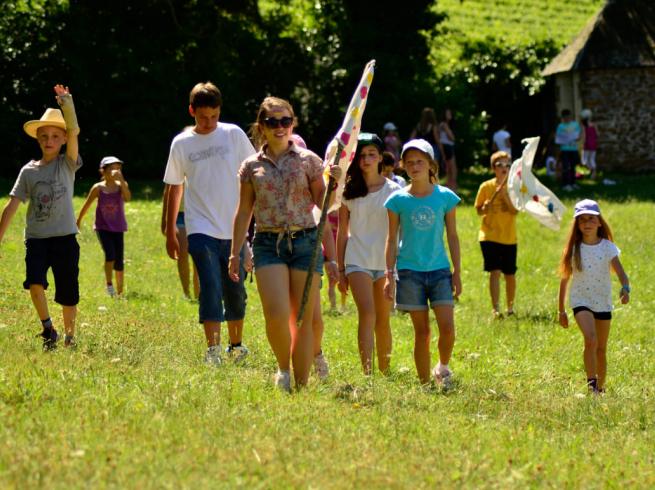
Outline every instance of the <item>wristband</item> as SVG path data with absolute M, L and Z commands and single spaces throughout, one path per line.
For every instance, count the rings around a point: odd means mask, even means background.
M 621 290 L 627 292 L 625 293 L 629 294 L 631 293 L 631 289 L 629 285 L 623 285 L 621 289 Z

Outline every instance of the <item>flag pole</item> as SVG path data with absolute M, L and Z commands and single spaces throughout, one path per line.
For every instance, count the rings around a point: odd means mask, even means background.
M 319 222 L 317 226 L 317 241 L 311 257 L 300 306 L 298 311 L 296 323 L 299 328 L 302 324 L 302 320 L 309 297 L 310 292 L 313 279 L 313 275 L 319 256 L 321 248 L 322 238 L 325 226 L 330 199 L 337 180 L 330 176 L 324 198 Z M 344 147 L 340 141 L 332 165 L 338 165 L 339 157 Z

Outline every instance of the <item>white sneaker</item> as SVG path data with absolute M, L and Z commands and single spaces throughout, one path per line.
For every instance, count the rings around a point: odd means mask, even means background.
M 112 286 L 114 285 L 107 285 L 107 293 L 110 297 L 114 297 L 116 296 L 116 292 L 114 287 Z
M 445 388 L 448 388 L 451 384 L 453 375 L 452 371 L 448 368 L 444 368 L 441 364 L 437 364 L 434 368 L 432 372 L 436 385 L 441 385 Z
M 225 351 L 228 357 L 232 359 L 234 363 L 239 363 L 244 360 L 244 359 L 249 353 L 249 349 L 244 345 L 234 347 L 229 344 Z
M 289 371 L 286 371 L 278 369 L 278 370 L 275 376 L 275 385 L 279 390 L 287 393 L 291 393 L 291 384 L 290 375 Z
M 222 362 L 221 354 L 222 350 L 220 345 L 209 346 L 205 354 L 204 360 L 206 364 L 213 366 L 221 366 Z
M 322 352 L 321 352 L 314 358 L 313 362 L 315 370 L 317 377 L 321 380 L 325 380 L 329 375 L 329 366 Z

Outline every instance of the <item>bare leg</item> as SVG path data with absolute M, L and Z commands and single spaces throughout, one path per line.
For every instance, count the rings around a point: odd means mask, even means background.
M 280 370 L 288 371 L 290 367 L 291 347 L 291 338 L 289 328 L 290 308 L 290 296 L 289 287 L 290 278 L 289 270 L 286 266 L 277 264 L 259 268 L 255 272 L 256 281 L 261 300 L 265 321 L 267 338 L 275 356 Z
M 492 307 L 494 314 L 499 314 L 500 312 L 499 300 L 500 296 L 500 282 L 501 270 L 494 270 L 490 272 L 489 279 L 489 288 L 492 305 Z
M 298 325 L 296 320 L 298 311 L 304 290 L 307 272 L 290 268 L 290 288 L 291 324 L 295 325 L 293 331 L 292 356 L 295 382 L 297 387 L 306 385 L 308 380 L 313 359 L 313 333 L 312 329 L 313 311 L 315 300 L 312 300 L 318 292 L 318 286 L 320 279 L 319 273 L 314 273 L 313 279 L 308 301 L 306 306 L 301 325 Z
M 439 332 L 438 348 L 439 352 L 439 360 L 442 365 L 447 365 L 450 360 L 454 346 L 455 341 L 454 306 L 446 305 L 448 306 L 435 306 L 433 310 L 437 321 Z
M 104 264 L 104 269 L 106 280 L 106 284 L 108 285 L 113 283 L 113 273 L 114 261 L 106 261 Z
M 389 370 L 392 348 L 392 336 L 390 324 L 390 316 L 392 304 L 384 295 L 383 286 L 384 288 L 384 279 L 378 279 L 373 285 L 373 292 L 376 316 L 375 317 L 375 338 L 378 360 L 378 367 L 381 372 L 387 374 Z
M 516 276 L 513 274 L 507 274 L 504 276 L 505 278 L 506 293 L 507 309 L 508 313 L 513 312 L 513 306 L 515 298 L 516 290 Z
M 415 332 L 414 357 L 418 376 L 421 383 L 425 384 L 430 382 L 430 326 L 429 311 L 425 310 L 419 311 L 411 311 L 410 314 Z
M 123 294 L 124 284 L 124 271 L 115 271 L 116 283 L 116 290 L 118 295 L 122 295 Z
M 46 298 L 45 291 L 42 285 L 38 284 L 31 284 L 29 289 L 31 298 L 34 306 L 41 321 L 45 320 L 50 317 Z
M 242 337 L 244 321 L 242 318 L 241 320 L 229 321 L 227 322 L 228 326 L 228 330 L 230 342 L 232 345 L 242 342 Z
M 597 360 L 598 338 L 596 331 L 596 323 L 592 313 L 588 311 L 580 311 L 575 315 L 575 319 L 584 337 L 584 349 L 583 358 L 587 379 L 596 378 L 598 377 Z
M 606 349 L 610 330 L 611 320 L 596 320 L 595 322 L 597 337 L 596 363 L 597 367 L 598 384 L 597 385 L 599 389 L 604 389 L 605 384 L 607 368 Z
M 221 322 L 215 321 L 203 321 L 204 330 L 208 347 L 211 347 L 220 344 L 220 336 Z
M 376 312 L 372 280 L 370 276 L 364 272 L 354 272 L 348 275 L 348 279 L 350 287 L 358 312 L 358 347 L 363 370 L 365 375 L 370 375 L 372 371 L 372 359 L 374 343 L 374 334 L 376 323 Z
M 77 310 L 77 306 L 62 306 L 62 310 L 64 325 L 65 332 L 66 336 L 73 337 L 75 333 L 75 325 Z

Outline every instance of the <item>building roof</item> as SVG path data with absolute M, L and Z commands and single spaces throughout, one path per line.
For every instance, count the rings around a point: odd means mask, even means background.
M 608 0 L 605 6 L 598 11 L 570 44 L 551 61 L 541 73 L 545 76 L 571 71 L 607 68 L 625 68 L 650 66 L 655 68 L 655 0 Z

